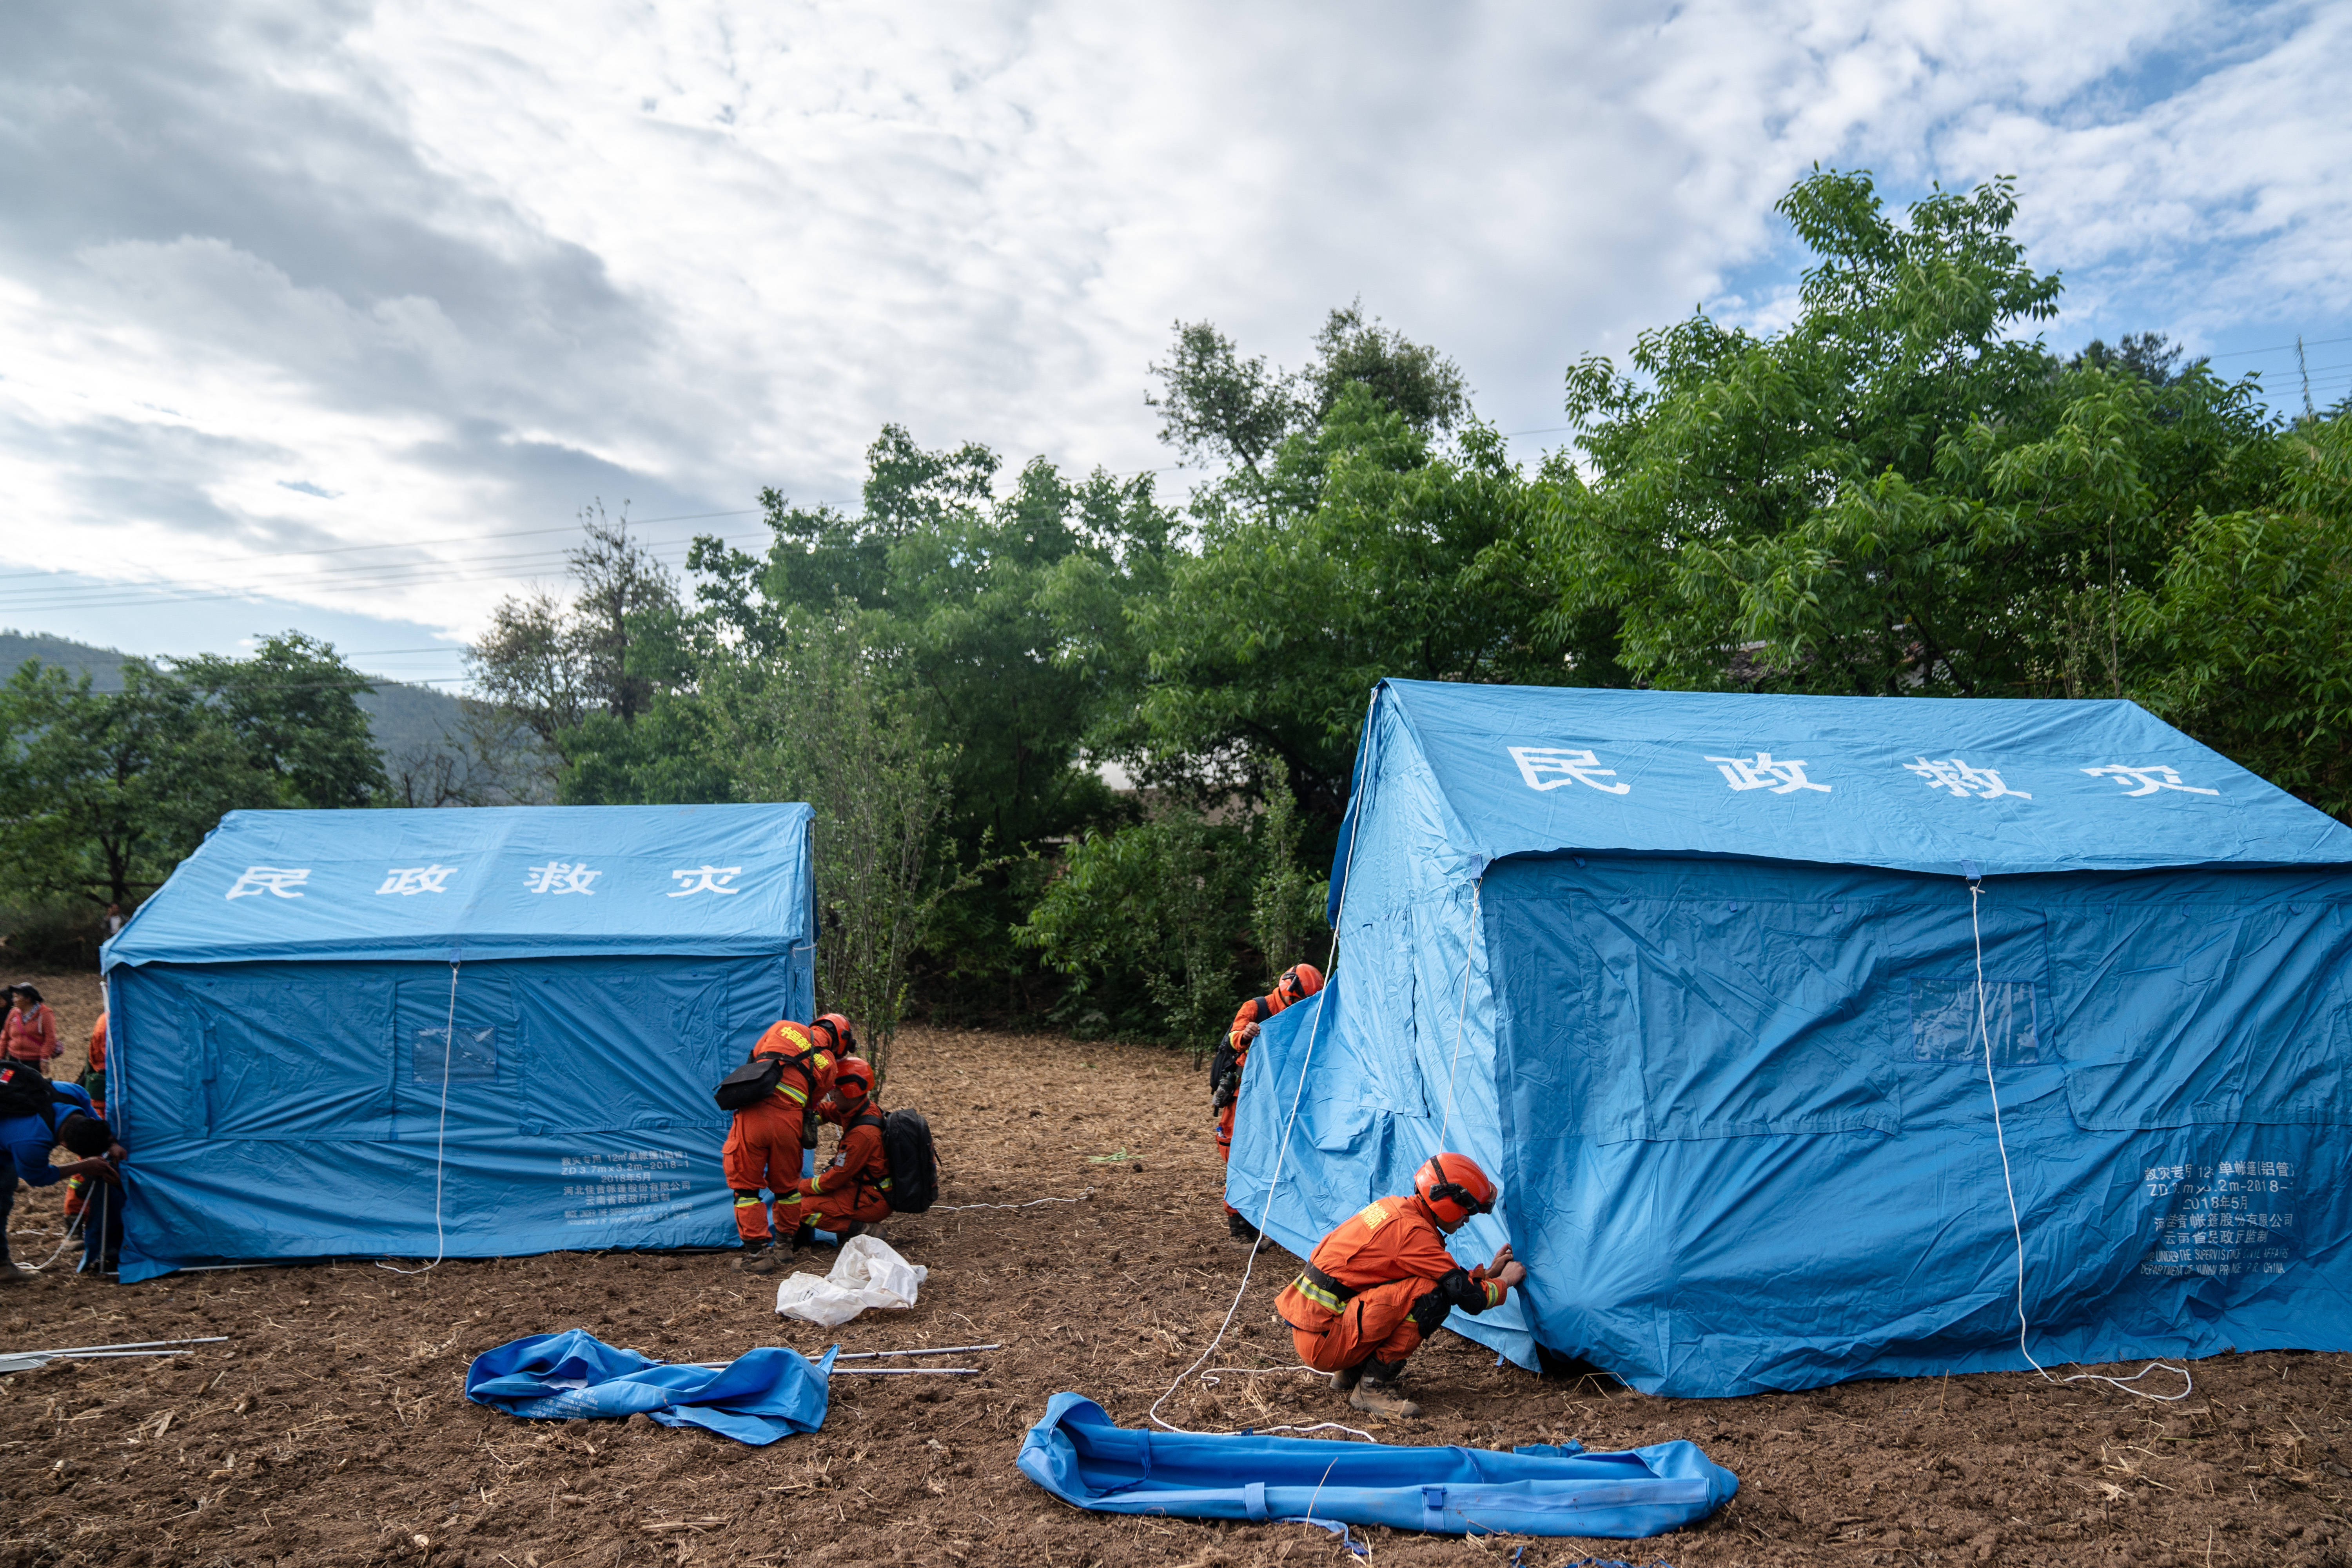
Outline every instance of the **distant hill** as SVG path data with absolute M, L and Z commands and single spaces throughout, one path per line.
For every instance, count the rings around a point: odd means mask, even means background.
M 418 748 L 436 748 L 445 734 L 457 731 L 460 706 L 455 697 L 431 688 L 386 680 L 359 696 L 359 704 L 369 715 L 372 733 L 380 752 L 390 757 Z M 4 679 L 30 658 L 90 678 L 97 690 L 120 690 L 124 653 L 47 635 L 0 630 L 0 679 Z

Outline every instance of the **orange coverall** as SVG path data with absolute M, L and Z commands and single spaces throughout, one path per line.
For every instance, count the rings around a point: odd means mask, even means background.
M 1446 1251 L 1442 1232 L 1422 1199 L 1411 1194 L 1378 1199 L 1329 1233 L 1311 1254 L 1307 1268 L 1276 1298 L 1276 1313 L 1293 1328 L 1295 1346 L 1302 1361 L 1319 1371 L 1335 1372 L 1372 1360 L 1391 1366 L 1402 1363 L 1455 1306 L 1475 1315 L 1503 1301 L 1508 1288 L 1486 1278 L 1484 1266 L 1467 1270 Z
M 814 1176 L 798 1183 L 801 1222 L 835 1233 L 849 1223 L 874 1224 L 890 1215 L 888 1168 L 882 1138 L 882 1116 L 869 1107 L 846 1120 L 841 1144 L 834 1160 Z
M 831 1084 L 835 1058 L 816 1047 L 807 1026 L 787 1020 L 772 1025 L 755 1047 L 751 1058 L 778 1055 L 787 1058 L 779 1085 L 763 1101 L 737 1110 L 721 1154 L 725 1177 L 732 1192 L 738 1234 L 748 1246 L 768 1241 L 772 1236 L 769 1212 L 760 1194 L 762 1187 L 774 1194 L 774 1224 L 788 1234 L 800 1225 L 801 1175 L 803 1150 L 814 1147 L 814 1104 Z M 801 1062 L 791 1059 L 814 1049 L 814 1054 Z
M 1229 1162 L 1231 1142 L 1238 1105 L 1239 1086 L 1246 1062 L 1248 1048 L 1262 1024 L 1290 1004 L 1278 992 L 1249 1000 L 1237 1010 L 1228 1034 L 1228 1045 L 1234 1054 L 1234 1099 L 1216 1112 L 1216 1142 L 1222 1166 Z M 1223 1184 L 1221 1180 L 1221 1204 L 1228 1216 L 1239 1213 L 1222 1200 Z

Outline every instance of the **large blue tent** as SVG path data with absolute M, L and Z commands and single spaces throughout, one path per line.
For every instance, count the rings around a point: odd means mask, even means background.
M 709 1092 L 772 1021 L 812 1016 L 814 908 L 810 807 L 792 805 L 232 813 L 103 952 L 110 1023 L 110 1110 L 131 1152 L 121 1277 L 130 1281 L 201 1262 L 348 1255 L 487 1257 L 562 1249 L 725 1245 L 735 1236 L 719 1155 L 729 1121 Z
M 1389 681 L 1373 694 L 1333 879 L 1339 959 L 1329 987 L 1271 1022 L 1251 1057 L 1226 1196 L 1296 1253 L 1377 1194 L 1407 1190 L 1417 1163 L 1441 1146 L 1465 1151 L 1499 1177 L 1504 1202 L 1457 1240 L 1466 1262 L 1509 1238 L 1532 1278 L 1503 1310 L 1451 1324 L 1532 1367 L 1549 1352 L 1593 1363 L 1654 1394 L 1713 1396 L 1879 1376 L 2272 1348 L 2352 1349 L 2352 832 L 2126 702 L 1849 699 L 1505 688 Z M 2018 1237 L 2029 1330 L 2020 1346 Z

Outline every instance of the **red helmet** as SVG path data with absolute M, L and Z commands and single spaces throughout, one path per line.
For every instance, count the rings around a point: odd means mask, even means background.
M 1321 972 L 1310 963 L 1299 963 L 1286 971 L 1278 979 L 1275 993 L 1285 1006 L 1318 994 L 1323 987 L 1324 980 Z
M 838 1055 L 853 1052 L 858 1047 L 850 1020 L 838 1013 L 827 1013 L 817 1017 L 810 1026 L 814 1039 L 816 1031 L 824 1031 L 830 1039 L 817 1042 Z
M 1467 1156 L 1454 1152 L 1440 1152 L 1424 1163 L 1415 1176 L 1415 1192 L 1426 1203 L 1443 1230 L 1451 1232 L 1475 1215 L 1490 1213 L 1497 1194 L 1494 1184 L 1478 1164 Z
M 845 1109 L 853 1110 L 872 1093 L 876 1075 L 870 1064 L 863 1058 L 852 1056 L 841 1058 L 834 1067 L 833 1091 Z

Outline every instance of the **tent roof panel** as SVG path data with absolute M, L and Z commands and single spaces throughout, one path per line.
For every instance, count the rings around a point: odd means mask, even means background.
M 233 812 L 105 949 L 105 965 L 292 959 L 447 960 L 454 951 L 467 958 L 685 952 L 733 955 L 783 952 L 812 940 L 811 807 L 802 804 Z
M 2286 866 L 2352 864 L 2352 831 L 2126 701 L 1851 698 L 1510 687 L 1395 680 L 1382 683 L 1470 842 L 1458 847 L 1489 862 L 1512 855 L 1577 850 L 1736 857 L 1872 866 L 1933 874 L 1994 875 L 2233 865 Z

